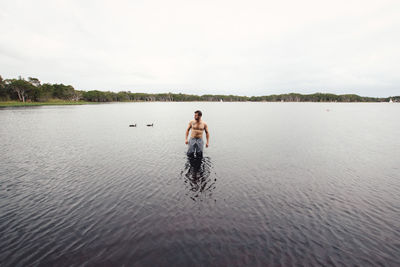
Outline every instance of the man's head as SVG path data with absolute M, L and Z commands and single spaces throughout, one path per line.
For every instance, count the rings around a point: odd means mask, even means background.
M 202 112 L 200 110 L 196 110 L 194 113 L 194 117 L 196 121 L 197 119 L 197 121 L 201 119 L 202 115 Z

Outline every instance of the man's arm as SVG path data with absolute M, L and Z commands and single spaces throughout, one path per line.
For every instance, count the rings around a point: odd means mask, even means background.
M 192 124 L 190 120 L 188 127 L 186 131 L 185 140 L 185 144 L 188 144 L 188 138 L 189 132 L 192 127 Z
M 206 134 L 206 138 L 207 142 L 206 143 L 206 147 L 210 146 L 209 145 L 209 133 L 208 126 L 209 125 L 205 124 L 205 129 L 204 127 Z

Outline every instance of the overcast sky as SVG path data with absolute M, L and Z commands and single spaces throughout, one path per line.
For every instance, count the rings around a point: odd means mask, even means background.
M 368 0 L 356 1 L 352 0 L 252 1 L 185 0 L 105 1 L 70 0 L 66 1 L 34 1 L 0 0 L 0 74 L 3 78 L 36 77 L 43 82 L 71 84 L 78 90 L 105 90 L 118 91 L 127 90 L 153 93 L 164 92 L 206 94 L 264 95 L 294 92 L 304 93 L 327 92 L 339 94 L 352 93 L 367 96 L 381 96 L 400 95 L 400 1 Z

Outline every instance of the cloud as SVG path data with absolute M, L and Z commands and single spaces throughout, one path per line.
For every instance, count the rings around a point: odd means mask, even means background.
M 148 92 L 177 92 L 201 94 L 210 93 L 214 94 L 261 95 L 292 92 L 309 93 L 317 92 L 352 93 L 369 96 L 399 95 L 400 45 L 400 3 L 396 1 L 258 1 L 147 1 L 10 1 L 3 3 L 0 13 L 0 72 L 3 77 L 34 76 L 45 82 L 61 82 L 74 85 L 76 89 L 89 90 L 93 89 L 118 91 L 125 90 Z

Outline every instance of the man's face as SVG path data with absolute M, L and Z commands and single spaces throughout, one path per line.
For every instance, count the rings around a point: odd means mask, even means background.
M 194 114 L 194 119 L 198 121 L 198 120 L 202 117 L 197 114 L 199 113 L 197 113 Z

